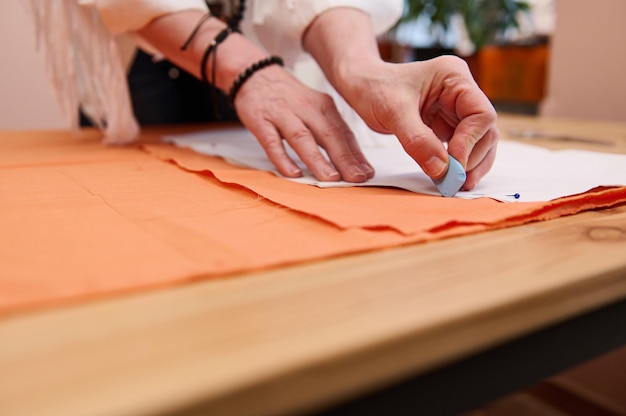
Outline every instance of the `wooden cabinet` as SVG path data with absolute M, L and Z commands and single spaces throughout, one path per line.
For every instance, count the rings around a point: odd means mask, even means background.
M 544 98 L 546 91 L 546 80 L 548 63 L 549 45 L 546 43 L 537 45 L 488 46 L 483 48 L 476 54 L 466 58 L 474 77 L 481 88 L 493 102 L 500 102 L 537 104 Z

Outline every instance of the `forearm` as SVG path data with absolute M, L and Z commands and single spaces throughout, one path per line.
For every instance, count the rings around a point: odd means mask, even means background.
M 345 96 L 346 90 L 352 87 L 356 81 L 355 77 L 362 73 L 371 71 L 372 67 L 382 63 L 370 17 L 364 12 L 354 8 L 341 7 L 330 9 L 318 16 L 307 29 L 302 39 L 304 49 L 312 55 L 318 63 L 333 86 Z
M 185 50 L 181 50 L 181 46 L 185 43 L 192 31 L 204 14 L 198 11 L 183 11 L 162 16 L 152 21 L 136 33 L 155 47 L 169 60 L 200 79 L 202 71 L 201 67 L 203 55 L 212 41 L 227 25 L 221 21 L 212 17 L 202 24 L 198 32 Z M 205 70 L 208 77 L 219 88 L 227 92 L 240 73 L 253 63 L 265 57 L 265 54 L 252 43 L 239 33 L 231 33 L 217 48 L 217 54 L 213 51 L 212 56 L 207 60 Z M 211 79 L 211 68 L 214 62 L 217 63 L 215 80 Z

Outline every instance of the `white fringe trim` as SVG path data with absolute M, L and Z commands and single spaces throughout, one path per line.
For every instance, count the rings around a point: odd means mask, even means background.
M 95 8 L 78 4 L 76 0 L 30 0 L 37 30 L 37 45 L 44 48 L 49 79 L 56 93 L 59 104 L 73 131 L 79 132 L 79 107 L 103 132 L 103 142 L 107 144 L 125 144 L 133 141 L 138 137 L 140 129 L 133 113 L 125 71 L 122 65 L 118 48 L 114 38 L 103 24 Z

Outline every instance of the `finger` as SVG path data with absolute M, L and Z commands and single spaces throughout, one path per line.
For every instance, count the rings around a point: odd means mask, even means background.
M 487 153 L 483 158 L 479 164 L 472 170 L 467 173 L 466 181 L 462 188 L 465 190 L 470 190 L 474 189 L 479 182 L 489 171 L 493 165 L 496 155 L 496 146 L 492 146 Z
M 423 123 L 421 119 L 415 114 L 398 113 L 391 122 L 391 130 L 394 131 L 406 152 L 416 161 L 427 175 L 434 179 L 439 178 L 445 174 L 448 168 L 448 154 L 444 146 L 431 129 Z
M 346 143 L 350 149 L 350 152 L 359 163 L 360 168 L 366 173 L 367 179 L 371 179 L 375 174 L 375 170 L 366 157 L 363 153 L 357 140 L 353 133 L 351 131 L 347 139 L 346 138 Z
M 496 147 L 499 137 L 499 133 L 498 128 L 494 126 L 491 130 L 490 128 L 485 135 L 479 141 L 473 148 L 470 154 L 467 165 L 466 170 L 471 171 L 475 169 L 482 161 L 490 150 L 494 147 Z
M 322 117 L 317 117 L 307 122 L 308 123 L 319 144 L 325 149 L 329 157 L 334 165 L 340 173 L 343 180 L 350 182 L 363 182 L 374 176 L 374 170 L 367 160 L 362 152 L 354 135 L 337 111 L 331 98 L 326 95 L 328 101 L 324 104 L 321 113 Z
M 255 136 L 265 151 L 269 159 L 283 176 L 292 178 L 302 176 L 302 171 L 288 155 L 284 146 L 283 141 L 280 135 L 272 124 L 268 122 L 262 122 L 247 126 Z
M 452 137 L 449 142 L 448 149 L 449 153 L 455 157 L 461 164 L 467 168 L 470 155 L 473 151 L 474 147 L 486 134 L 489 130 L 495 127 L 495 118 L 492 118 L 490 114 L 482 113 L 476 113 L 462 119 L 457 126 Z
M 430 124 L 430 127 L 441 142 L 447 143 L 453 137 L 454 131 L 454 125 L 447 121 L 442 117 L 438 117 L 433 119 L 432 124 Z
M 299 119 L 295 117 L 287 117 L 278 127 L 284 138 L 291 146 L 298 155 L 302 161 L 312 172 L 317 179 L 323 181 L 337 181 L 341 179 L 341 175 L 322 153 L 310 129 Z

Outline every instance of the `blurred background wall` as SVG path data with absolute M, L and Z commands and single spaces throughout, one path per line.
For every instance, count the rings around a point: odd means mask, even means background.
M 540 114 L 550 116 L 562 116 L 592 119 L 617 120 L 626 121 L 626 26 L 625 22 L 626 10 L 626 0 L 559 0 L 556 4 L 556 28 L 551 40 L 547 85 L 547 96 L 541 107 Z
M 66 124 L 60 113 L 45 74 L 43 53 L 37 53 L 36 47 L 34 26 L 29 13 L 29 0 L 1 0 L 0 5 L 0 58 L 1 62 L 0 81 L 0 129 L 4 130 L 15 129 L 48 129 L 65 128 Z

